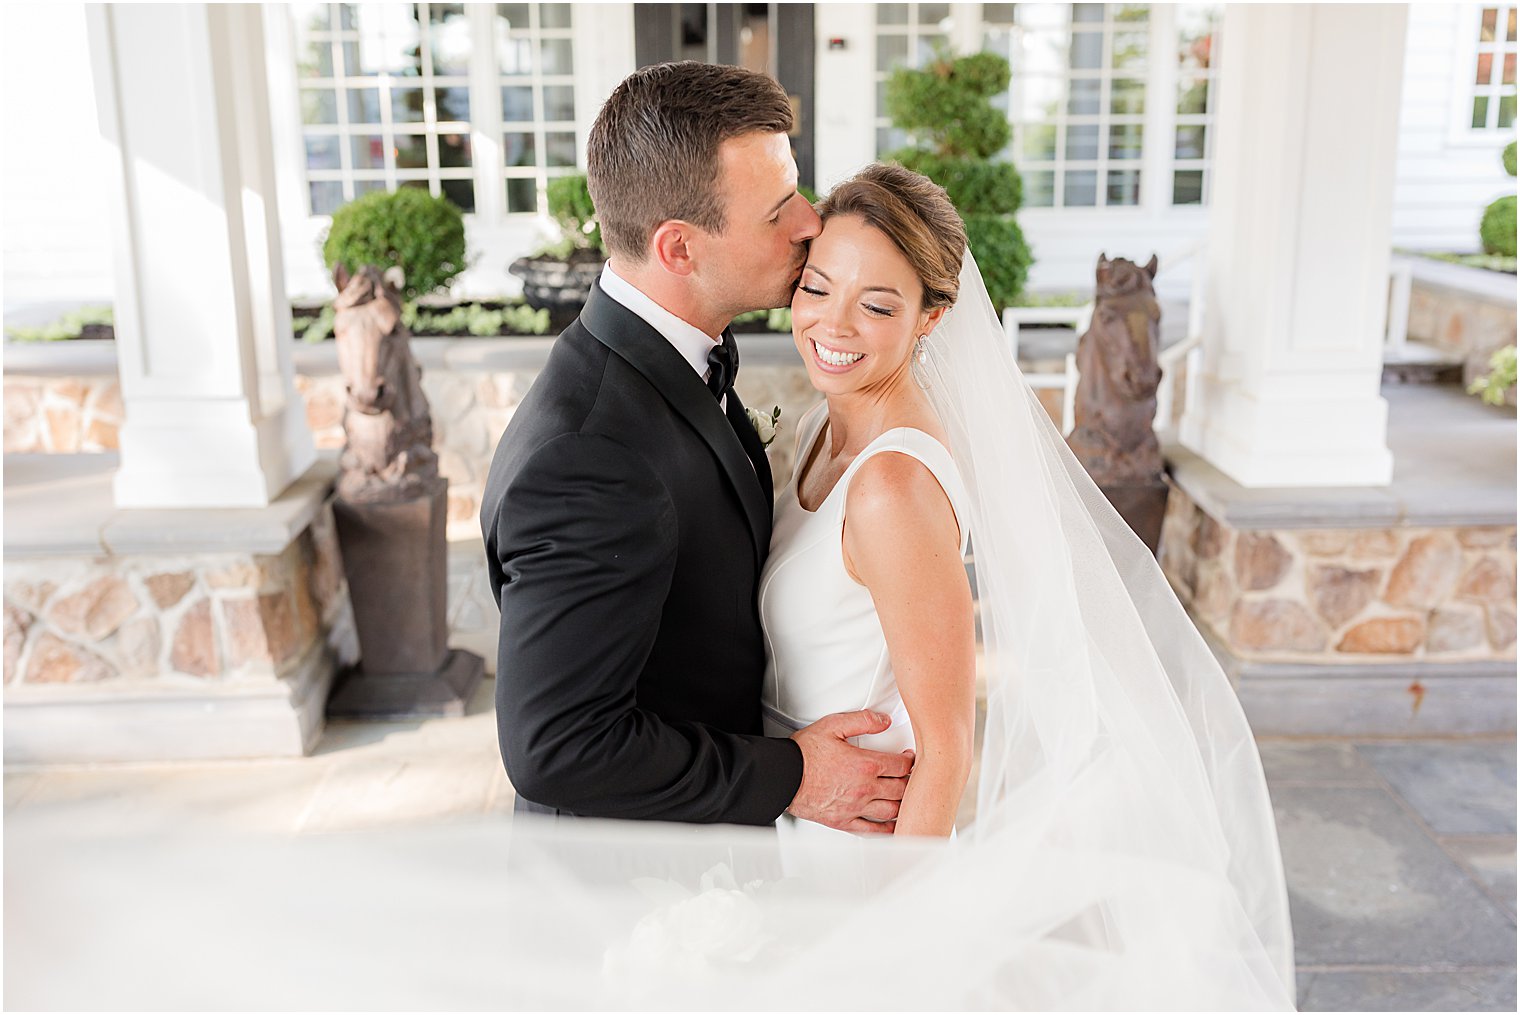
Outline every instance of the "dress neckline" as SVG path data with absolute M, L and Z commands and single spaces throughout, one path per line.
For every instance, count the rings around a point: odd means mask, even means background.
M 824 497 L 813 510 L 802 505 L 800 489 L 801 475 L 809 460 L 814 454 L 828 424 L 828 414 L 825 410 L 822 414 L 822 422 L 811 436 L 805 454 L 800 455 L 789 485 L 794 499 L 803 513 L 807 515 L 817 515 L 833 498 L 835 494 L 846 482 L 852 471 L 874 445 L 893 434 L 901 432 L 919 433 L 949 454 L 942 443 L 931 435 L 915 427 L 902 426 L 886 429 L 859 451 Z

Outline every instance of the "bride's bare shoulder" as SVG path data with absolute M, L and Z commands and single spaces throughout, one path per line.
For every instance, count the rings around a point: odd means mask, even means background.
M 891 543 L 901 538 L 921 538 L 943 529 L 946 536 L 957 537 L 959 528 L 950 499 L 932 469 L 921 460 L 906 452 L 889 450 L 875 453 L 857 469 L 846 493 L 846 517 L 858 536 Z

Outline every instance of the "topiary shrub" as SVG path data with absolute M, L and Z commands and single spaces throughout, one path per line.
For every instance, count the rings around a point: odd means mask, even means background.
M 999 311 L 1019 299 L 1033 258 L 1013 215 L 1022 204 L 1022 182 L 1013 164 L 996 156 L 1008 146 L 1011 130 L 1005 116 L 988 101 L 1008 88 L 1011 70 L 1006 59 L 988 52 L 956 58 L 943 50 L 922 70 L 897 69 L 887 81 L 886 108 L 895 125 L 909 132 L 919 144 L 891 153 L 888 158 L 941 184 L 966 224 L 968 239 L 992 301 Z
M 403 187 L 393 192 L 371 192 L 337 209 L 321 251 L 330 273 L 340 263 L 351 273 L 368 264 L 383 270 L 394 265 L 402 267 L 406 278 L 402 296 L 408 300 L 448 288 L 466 268 L 466 246 L 462 211 L 445 197 L 434 197 L 421 188 Z
M 1516 217 L 1516 196 L 1511 194 L 1500 197 L 1487 207 L 1480 223 L 1480 235 L 1483 249 L 1486 253 L 1515 258 L 1517 252 Z M 1516 177 L 1516 142 L 1511 142 L 1503 151 L 1503 163 L 1508 174 Z

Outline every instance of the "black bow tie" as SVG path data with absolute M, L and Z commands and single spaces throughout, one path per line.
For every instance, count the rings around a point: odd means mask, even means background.
M 725 335 L 724 339 L 709 352 L 708 359 L 709 373 L 707 385 L 715 398 L 721 399 L 734 383 L 737 366 L 737 358 L 735 350 L 729 345 L 729 341 Z

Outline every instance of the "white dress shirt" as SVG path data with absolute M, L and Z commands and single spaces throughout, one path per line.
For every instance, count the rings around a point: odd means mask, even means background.
M 605 294 L 642 319 L 666 339 L 706 383 L 709 373 L 708 354 L 720 342 L 663 308 L 647 295 L 615 273 L 609 261 L 604 267 L 599 282 Z M 726 413 L 726 394 L 719 400 L 720 408 Z

